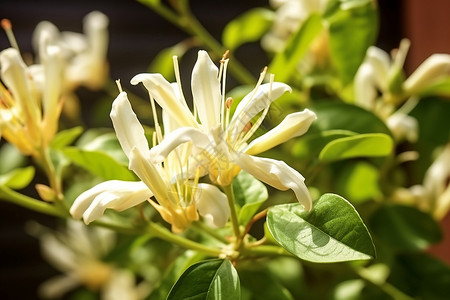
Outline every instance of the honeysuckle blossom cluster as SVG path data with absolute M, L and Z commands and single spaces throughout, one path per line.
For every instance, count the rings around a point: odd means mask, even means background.
M 396 138 L 400 140 L 403 139 L 413 142 L 417 140 L 418 129 L 418 125 L 416 120 L 408 114 L 414 106 L 414 97 L 426 92 L 426 89 L 440 82 L 450 75 L 450 55 L 446 54 L 434 54 L 425 60 L 408 78 L 404 79 L 403 68 L 408 50 L 410 46 L 409 40 L 403 39 L 398 49 L 394 51 L 392 58 L 382 49 L 372 46 L 367 51 L 366 58 L 359 68 L 355 76 L 354 88 L 356 104 L 373 111 L 383 119 L 391 130 Z M 405 103 L 406 99 L 411 99 L 411 101 Z M 397 108 L 404 103 L 404 106 L 399 109 Z
M 282 161 L 252 156 L 272 148 L 292 138 L 305 133 L 316 117 L 314 113 L 308 110 L 290 114 L 275 128 L 248 143 L 248 141 L 261 124 L 269 109 L 271 102 L 291 89 L 287 85 L 277 82 L 262 83 L 264 72 L 254 90 L 244 97 L 238 105 L 232 117 L 230 117 L 231 98 L 225 99 L 224 91 L 226 66 L 229 60 L 222 60 L 220 73 L 205 51 L 199 51 L 198 58 L 193 70 L 191 84 L 194 102 L 198 117 L 190 112 L 181 89 L 181 83 L 171 84 L 159 74 L 138 74 L 131 80 L 132 84 L 143 83 L 152 99 L 162 107 L 164 115 L 164 138 L 158 123 L 156 123 L 156 135 L 153 141 L 153 147 L 149 149 L 143 129 L 132 110 L 125 92 L 121 92 L 114 102 L 111 115 L 115 131 L 122 147 L 129 160 L 129 167 L 143 182 L 126 183 L 114 181 L 102 183 L 79 196 L 70 210 L 75 219 L 83 216 L 86 224 L 101 216 L 106 207 L 121 210 L 131 207 L 154 196 L 156 201 L 148 200 L 167 222 L 171 224 L 173 232 L 180 232 L 187 228 L 191 222 L 198 219 L 197 211 L 208 218 L 215 226 L 224 226 L 229 216 L 229 209 L 225 195 L 215 186 L 198 182 L 200 176 L 208 174 L 213 183 L 223 186 L 229 186 L 234 178 L 242 169 L 264 182 L 280 190 L 293 190 L 298 200 L 307 210 L 311 209 L 312 201 L 302 175 Z M 256 118 L 255 124 L 251 123 Z

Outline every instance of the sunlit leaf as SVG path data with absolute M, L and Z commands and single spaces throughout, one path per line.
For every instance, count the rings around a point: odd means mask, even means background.
M 375 255 L 375 249 L 370 235 L 365 225 L 352 205 L 346 199 L 334 194 L 325 194 L 313 204 L 313 209 L 307 213 L 299 203 L 279 205 L 270 208 L 267 219 L 268 227 L 275 239 L 288 251 L 302 259 L 314 262 L 333 262 L 372 259 Z
M 8 187 L 12 189 L 20 189 L 24 188 L 30 184 L 30 183 L 33 179 L 35 174 L 35 170 L 33 166 L 29 166 L 29 167 L 22 168 L 18 168 L 13 170 L 8 173 L 0 175 L 0 185 Z
M 168 295 L 167 300 L 196 299 L 215 300 L 240 299 L 240 283 L 238 274 L 229 260 L 215 259 L 200 262 L 193 265 L 186 270 L 173 287 Z
M 19 150 L 14 146 L 12 144 L 4 143 L 0 148 L 0 162 L 1 160 L 0 169 L 0 174 L 8 173 L 16 168 L 22 167 L 26 165 L 26 160 L 25 156 L 21 154 Z
M 393 148 L 393 141 L 391 137 L 385 134 L 379 133 L 372 133 L 370 134 L 361 134 L 353 136 L 336 139 L 327 144 L 322 150 L 319 155 L 319 159 L 322 161 L 334 161 L 358 157 L 375 157 L 386 156 L 390 154 Z
M 270 10 L 263 8 L 254 8 L 235 18 L 226 25 L 223 32 L 222 38 L 224 46 L 231 51 L 237 48 L 244 43 L 256 41 L 261 38 L 262 35 L 267 32 L 272 22 L 274 13 Z
M 258 180 L 251 175 L 243 171 L 241 171 L 238 176 L 234 179 L 232 184 L 236 202 L 241 208 L 239 212 L 239 222 L 242 224 L 247 224 L 248 222 L 257 211 L 263 202 L 268 199 L 268 194 L 266 186 Z
M 71 144 L 83 133 L 83 128 L 80 126 L 61 131 L 56 134 L 51 143 L 51 147 L 54 149 L 58 149 Z
M 282 52 L 277 53 L 269 67 L 269 72 L 276 74 L 276 79 L 283 82 L 288 80 L 297 67 L 301 59 L 306 53 L 311 43 L 319 34 L 322 29 L 321 16 L 314 14 L 307 19 L 296 33 L 291 38 Z

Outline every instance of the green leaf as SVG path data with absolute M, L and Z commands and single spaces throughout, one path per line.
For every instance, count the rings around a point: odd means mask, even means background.
M 59 149 L 63 147 L 67 146 L 74 142 L 83 132 L 83 128 L 80 126 L 69 129 L 61 131 L 56 134 L 51 143 L 51 148 L 55 149 Z
M 233 20 L 228 23 L 224 29 L 222 36 L 223 45 L 228 49 L 232 51 L 245 43 L 257 41 L 266 33 L 272 23 L 274 12 L 264 8 L 254 8 L 233 19 Z
M 394 143 L 391 137 L 385 134 L 379 133 L 371 133 L 369 134 L 362 134 L 354 136 L 341 138 L 332 141 L 323 148 L 319 155 L 319 160 L 327 162 L 359 157 L 375 157 L 386 156 L 390 154 L 393 148 Z
M 378 29 L 378 18 L 376 6 L 374 1 L 335 0 L 329 2 L 324 16 L 328 22 L 331 57 L 333 64 L 336 68 L 344 84 L 349 83 L 353 78 L 357 70 L 364 59 L 369 46 L 373 45 L 376 40 Z
M 312 106 L 311 109 L 317 114 L 317 120 L 312 125 L 308 132 L 317 132 L 336 129 L 346 130 L 358 133 L 384 133 L 392 136 L 390 131 L 382 120 L 372 113 L 360 107 L 350 104 L 343 103 L 339 101 L 334 101 L 332 102 L 324 102 Z
M 229 260 L 215 259 L 200 262 L 193 265 L 185 271 L 173 287 L 166 300 L 175 300 L 188 299 L 197 300 L 236 299 L 236 300 L 240 299 L 240 283 L 238 274 Z
M 35 174 L 35 170 L 33 166 L 28 167 L 15 169 L 11 171 L 8 173 L 0 175 L 0 185 L 13 189 L 20 189 L 24 188 L 30 184 L 30 183 L 33 179 Z
M 267 220 L 268 227 L 274 238 L 288 251 L 302 259 L 313 262 L 335 262 L 372 259 L 375 255 L 375 251 L 370 234 L 356 210 L 346 199 L 334 194 L 325 194 L 313 204 L 313 209 L 309 212 L 305 211 L 299 203 L 274 206 L 269 209 Z
M 447 300 L 450 293 L 450 267 L 441 261 L 424 253 L 416 253 L 412 254 L 406 254 L 398 255 L 392 268 L 391 275 L 387 281 L 392 284 L 415 299 L 438 300 Z
M 313 14 L 306 20 L 300 28 L 291 38 L 282 52 L 277 53 L 269 67 L 269 72 L 275 74 L 277 81 L 283 82 L 288 81 L 292 74 L 296 69 L 301 59 L 306 53 L 311 43 L 314 39 L 321 31 L 323 27 L 321 21 L 321 15 Z
M 66 147 L 62 152 L 75 164 L 106 180 L 114 180 L 112 179 L 129 181 L 137 179 L 132 172 L 127 169 L 124 165 L 118 162 L 106 153 L 99 151 L 88 151 L 76 148 L 77 147 Z
M 22 167 L 26 165 L 26 159 L 16 147 L 11 144 L 7 143 L 4 143 L 0 148 L 0 162 L 1 160 L 0 169 L 0 174 L 4 174 L 14 170 L 16 168 Z
M 439 242 L 442 238 L 442 233 L 438 223 L 428 214 L 410 206 L 396 205 L 391 205 L 387 206 L 383 206 L 373 214 L 370 224 L 374 234 L 387 243 L 394 249 L 407 250 L 421 250 L 425 249 L 432 244 Z
M 124 153 L 117 138 L 115 133 L 106 133 L 98 136 L 88 142 L 83 144 L 82 149 L 89 151 L 98 151 L 107 154 L 118 162 L 122 163 L 124 166 L 128 166 L 128 159 Z
M 245 294 L 245 291 L 252 296 L 248 298 L 251 299 L 278 300 L 293 300 L 294 298 L 287 289 L 283 286 L 269 273 L 265 270 L 240 270 L 240 277 L 242 293 Z
M 243 171 L 241 171 L 238 176 L 234 179 L 232 184 L 236 202 L 241 208 L 239 212 L 239 222 L 242 224 L 247 224 L 252 217 L 258 210 L 262 203 L 268 198 L 268 194 L 266 186 L 258 180 L 251 175 Z
M 148 72 L 153 73 L 159 73 L 163 75 L 169 82 L 175 81 L 174 62 L 172 57 L 177 56 L 179 60 L 186 52 L 189 48 L 188 43 L 183 43 L 183 42 L 175 45 L 171 47 L 166 48 L 160 51 L 152 61 L 148 68 Z

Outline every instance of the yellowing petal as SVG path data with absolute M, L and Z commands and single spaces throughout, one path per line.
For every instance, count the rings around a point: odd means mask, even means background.
M 212 128 L 218 125 L 220 120 L 221 95 L 220 90 L 220 85 L 218 77 L 218 69 L 211 60 L 206 51 L 199 51 L 197 61 L 193 69 L 191 86 L 194 102 L 197 108 L 199 118 L 202 124 L 208 128 Z
M 283 191 L 289 189 L 293 190 L 297 199 L 305 208 L 308 212 L 312 207 L 312 200 L 308 190 L 304 182 L 304 177 L 294 169 L 288 166 L 285 162 L 271 159 L 252 156 L 244 153 L 232 153 L 234 162 L 238 165 L 245 171 L 254 176 L 254 177 L 275 188 Z
M 305 111 L 290 114 L 276 127 L 271 130 L 265 134 L 252 141 L 249 145 L 245 152 L 246 153 L 252 155 L 260 153 L 265 151 L 285 142 L 290 139 L 304 134 L 309 128 L 312 122 L 317 118 L 314 112 L 307 109 L 303 110 Z

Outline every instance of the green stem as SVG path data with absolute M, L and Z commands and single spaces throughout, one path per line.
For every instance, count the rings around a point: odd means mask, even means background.
M 241 235 L 239 225 L 238 218 L 235 205 L 235 201 L 233 189 L 232 185 L 230 184 L 231 185 L 223 186 L 223 188 L 227 196 L 229 208 L 230 208 L 230 216 L 236 240 L 236 245 L 235 249 L 237 249 L 240 247 L 241 239 Z
M 217 240 L 225 244 L 229 243 L 228 242 L 225 237 L 213 230 L 202 222 L 195 222 L 191 224 L 195 228 L 206 233 Z
M 228 50 L 220 44 L 203 26 L 191 12 L 189 8 L 189 1 L 173 2 L 178 5 L 174 5 L 180 15 L 175 14 L 174 12 L 159 3 L 154 3 L 151 1 L 137 0 L 147 6 L 173 24 L 184 31 L 202 41 L 204 45 L 210 49 L 217 57 L 221 57 Z M 244 84 L 254 84 L 256 81 L 255 77 L 236 59 L 231 55 L 232 62 L 228 67 L 238 81 Z
M 22 194 L 3 186 L 0 186 L 0 199 L 13 203 L 31 210 L 53 216 L 60 217 L 64 218 L 68 216 L 66 212 L 53 205 L 52 204 L 35 199 Z

